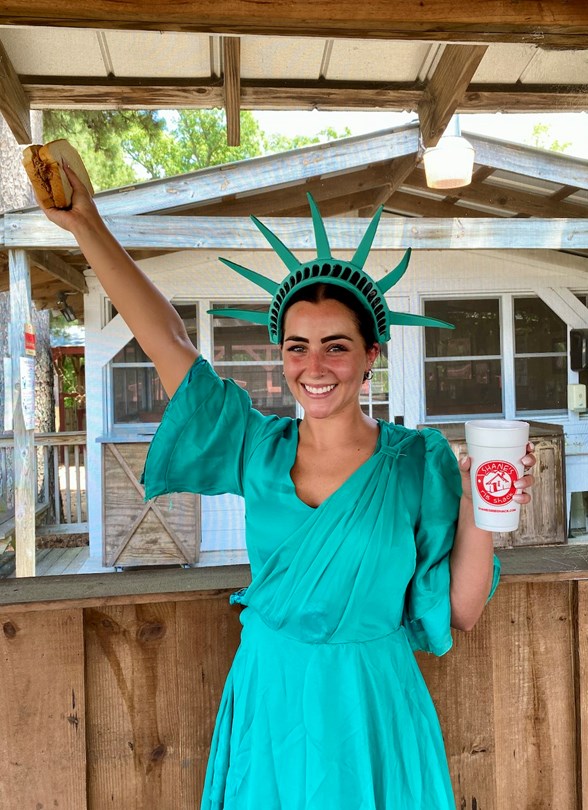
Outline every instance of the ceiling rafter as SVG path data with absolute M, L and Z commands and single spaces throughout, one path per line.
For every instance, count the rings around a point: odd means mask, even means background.
M 425 148 L 435 146 L 443 134 L 450 120 L 457 110 L 467 89 L 487 50 L 487 45 L 455 45 L 451 44 L 446 46 L 428 82 L 418 108 L 422 141 Z
M 30 144 L 32 139 L 30 116 L 30 105 L 27 96 L 16 72 L 1 42 L 0 43 L 0 114 L 3 116 L 19 144 Z
M 587 206 L 557 200 L 553 201 L 550 196 L 531 192 L 526 192 L 491 183 L 472 182 L 469 186 L 453 189 L 450 196 L 451 201 L 458 200 L 467 203 L 505 211 L 505 215 L 509 212 L 514 212 L 519 215 L 537 217 L 553 217 L 582 218 L 587 216 Z M 412 176 L 406 186 L 417 191 L 425 190 L 431 193 L 426 184 L 424 174 L 419 172 Z M 444 195 L 441 199 L 448 201 L 448 196 Z
M 145 77 L 40 76 L 24 74 L 18 77 L 32 109 L 78 108 L 83 109 L 198 109 L 224 105 L 223 82 L 216 76 L 204 79 Z M 364 82 L 321 80 L 261 80 L 240 78 L 240 103 L 242 109 L 313 109 L 416 110 L 424 96 L 426 86 L 421 82 Z M 586 103 L 586 85 L 485 85 L 473 83 L 464 91 L 456 112 L 491 112 L 495 110 L 525 112 L 583 109 Z
M 380 205 L 385 204 L 394 194 L 413 172 L 416 166 L 418 159 L 418 153 L 412 153 L 396 159 L 393 163 L 393 167 L 388 177 L 388 182 L 379 189 L 370 207 L 363 213 L 367 216 L 373 216 Z
M 240 96 L 241 67 L 240 52 L 240 37 L 223 37 L 223 76 L 224 104 L 226 115 L 227 145 L 232 146 L 240 146 L 240 111 L 241 107 Z
M 372 190 L 377 189 L 387 182 L 387 178 L 392 171 L 395 160 L 390 160 L 337 176 L 330 177 L 323 175 L 273 190 L 270 194 L 265 191 L 240 195 L 228 195 L 211 202 L 206 201 L 191 210 L 197 215 L 212 216 L 216 215 L 231 216 L 247 216 L 251 214 L 258 216 L 283 216 L 292 210 L 309 210 L 305 192 L 310 192 L 322 210 L 323 204 L 332 199 L 348 195 Z
M 419 196 L 402 191 L 398 191 L 386 202 L 385 211 L 389 213 L 413 217 L 438 218 L 447 218 L 476 217 L 493 218 L 501 215 L 488 212 L 482 212 L 478 209 L 464 205 L 458 206 L 451 202 Z
M 86 281 L 83 274 L 77 269 L 69 265 L 53 252 L 45 250 L 43 251 L 35 251 L 29 252 L 31 266 L 35 266 L 46 272 L 50 275 L 66 284 L 68 288 L 72 288 L 82 293 L 88 293 Z
M 46 25 L 104 29 L 172 31 L 195 31 L 216 33 L 289 36 L 299 35 L 328 37 L 431 40 L 445 42 L 536 42 L 545 47 L 587 47 L 588 11 L 583 0 L 507 0 L 474 4 L 469 0 L 413 4 L 408 15 L 405 0 L 374 0 L 359 7 L 327 0 L 299 0 L 295 3 L 279 0 L 257 3 L 242 0 L 220 3 L 216 0 L 201 0 L 197 3 L 179 3 L 175 0 L 161 0 L 157 3 L 146 3 L 140 0 L 115 3 L 98 0 L 92 3 L 57 3 L 53 0 L 4 0 L 0 12 L 0 25 Z

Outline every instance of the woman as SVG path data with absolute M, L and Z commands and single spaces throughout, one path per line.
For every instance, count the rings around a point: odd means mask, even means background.
M 435 710 L 412 653 L 416 648 L 442 655 L 452 646 L 450 627 L 471 630 L 498 583 L 499 565 L 493 554 L 491 534 L 475 527 L 467 459 L 459 467 L 444 437 L 435 430 L 414 431 L 365 416 L 358 397 L 393 323 L 448 326 L 416 316 L 390 312 L 383 295 L 403 274 L 409 258 L 377 284 L 362 271 L 379 219 L 375 217 L 351 263 L 333 259 L 317 208 L 311 203 L 319 256 L 303 266 L 261 222 L 259 226 L 290 271 L 281 286 L 227 260 L 228 265 L 273 294 L 267 315 L 227 311 L 223 314 L 267 322 L 271 341 L 281 344 L 285 380 L 305 412 L 302 420 L 264 416 L 252 408 L 248 394 L 230 380 L 221 380 L 193 347 L 176 312 L 111 236 L 77 177 L 70 176 L 75 192 L 71 211 L 48 210 L 49 219 L 72 232 L 107 293 L 155 365 L 171 401 L 149 451 L 145 472 L 146 498 L 180 489 L 208 494 L 231 492 L 244 496 L 252 585 L 232 597 L 241 604 L 242 640 L 226 683 L 212 743 L 201 808 L 212 810 L 454 810 L 454 801 L 441 733 Z M 527 504 L 532 477 L 526 474 L 517 484 L 516 501 Z M 531 467 L 536 461 L 529 451 L 522 463 Z

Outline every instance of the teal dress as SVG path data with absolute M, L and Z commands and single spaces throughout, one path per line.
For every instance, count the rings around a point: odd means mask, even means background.
M 412 651 L 418 649 L 442 655 L 450 649 L 449 555 L 453 541 L 461 489 L 456 460 L 443 435 L 433 430 L 414 431 L 382 421 L 375 453 L 321 505 L 313 509 L 298 498 L 290 474 L 297 451 L 299 422 L 295 419 L 264 416 L 252 408 L 248 394 L 232 381 L 221 380 L 205 360 L 199 357 L 171 401 L 148 453 L 144 477 L 147 499 L 164 492 L 237 493 L 245 498 L 247 544 L 253 583 L 231 597 L 241 605 L 242 639 L 225 685 L 214 732 L 201 807 L 206 810 L 452 810 L 455 805 L 438 717 Z M 493 591 L 500 575 L 496 558 Z

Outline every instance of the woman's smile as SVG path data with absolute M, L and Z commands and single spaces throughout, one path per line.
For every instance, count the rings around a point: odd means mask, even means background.
M 303 387 L 310 395 L 317 396 L 324 395 L 328 394 L 336 388 L 335 384 L 319 386 L 302 383 Z

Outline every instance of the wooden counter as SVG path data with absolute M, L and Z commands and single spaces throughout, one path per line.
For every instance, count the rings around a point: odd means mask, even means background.
M 171 569 L 0 581 L 0 750 L 3 766 L 0 778 L 0 808 L 59 807 L 68 810 L 195 810 L 198 806 L 210 736 L 223 682 L 239 639 L 239 608 L 228 606 L 228 594 L 248 583 L 248 567 Z M 503 568 L 502 584 L 472 633 L 454 632 L 454 649 L 441 659 L 420 653 L 417 658 L 437 706 L 445 737 L 457 804 L 460 810 L 588 809 L 588 545 L 500 549 Z

